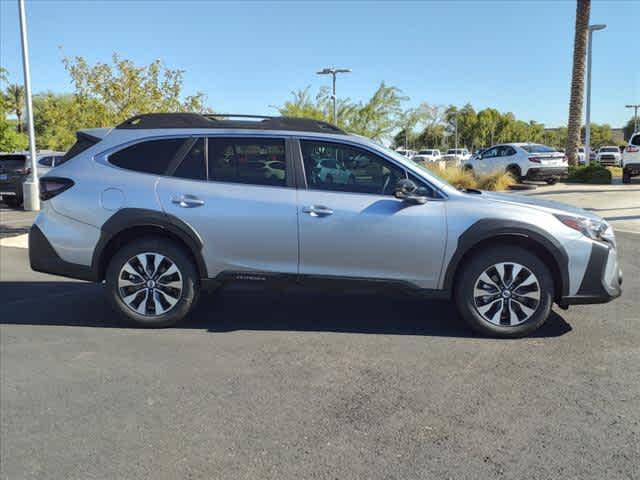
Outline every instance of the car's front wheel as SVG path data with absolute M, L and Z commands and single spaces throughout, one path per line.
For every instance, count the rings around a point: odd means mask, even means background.
M 461 314 L 473 329 L 485 335 L 509 338 L 525 336 L 540 327 L 549 316 L 553 301 L 554 283 L 549 269 L 537 256 L 522 248 L 509 246 L 482 251 L 472 257 L 470 261 L 459 274 L 455 289 L 456 303 Z
M 107 268 L 106 279 L 110 300 L 115 310 L 139 326 L 152 327 L 165 327 L 172 326 L 186 316 L 196 304 L 199 291 L 199 280 L 195 266 L 184 250 L 173 242 L 158 238 L 144 238 L 125 246 L 113 256 Z

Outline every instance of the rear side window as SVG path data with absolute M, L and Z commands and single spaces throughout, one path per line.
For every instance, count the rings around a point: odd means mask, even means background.
M 209 180 L 213 181 L 286 187 L 286 168 L 279 168 L 285 166 L 285 142 L 281 139 L 249 138 L 208 138 L 208 164 Z
M 7 169 L 24 168 L 26 163 L 27 158 L 26 155 L 20 155 L 10 154 L 8 155 L 0 155 L 0 168 Z
M 549 147 L 545 145 L 537 144 L 526 144 L 528 145 L 523 145 L 520 147 L 529 153 L 552 153 L 557 151 L 555 148 Z
M 38 164 L 44 166 L 51 167 L 53 162 L 53 157 L 49 156 L 50 157 L 45 157 L 41 158 L 38 162 Z
M 633 136 L 630 142 L 630 144 L 636 146 L 640 146 L 640 134 Z
M 204 138 L 199 138 L 194 144 L 175 171 L 173 176 L 181 178 L 196 180 L 206 180 L 205 157 L 205 146 Z
M 135 144 L 110 155 L 108 160 L 112 164 L 118 167 L 139 172 L 154 174 L 165 174 L 171 161 L 185 141 L 185 139 L 163 139 L 161 140 L 151 140 Z

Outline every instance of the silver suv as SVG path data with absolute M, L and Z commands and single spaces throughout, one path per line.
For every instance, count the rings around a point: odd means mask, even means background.
M 238 117 L 191 114 L 151 114 L 134 117 L 112 129 L 81 130 L 67 162 L 41 179 L 43 207 L 29 235 L 29 254 L 33 270 L 104 283 L 115 309 L 141 326 L 170 326 L 189 314 L 201 292 L 230 282 L 269 283 L 293 282 L 319 286 L 336 285 L 345 290 L 355 285 L 387 289 L 397 288 L 429 298 L 454 299 L 462 316 L 478 331 L 492 336 L 513 337 L 529 334 L 547 320 L 554 302 L 564 308 L 572 304 L 607 302 L 620 295 L 622 282 L 612 227 L 592 213 L 560 204 L 511 195 L 456 189 L 403 156 L 369 140 L 346 133 L 329 124 L 312 120 L 277 117 Z M 328 159 L 348 172 L 339 179 L 321 173 Z

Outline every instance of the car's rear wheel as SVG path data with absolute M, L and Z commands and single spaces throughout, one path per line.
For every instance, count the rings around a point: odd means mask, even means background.
M 199 281 L 196 268 L 184 250 L 173 242 L 157 238 L 145 238 L 127 245 L 117 252 L 111 260 L 107 269 L 106 278 L 110 300 L 115 310 L 139 326 L 150 327 L 165 327 L 172 326 L 186 316 L 195 305 L 199 292 Z
M 554 283 L 549 269 L 539 258 L 528 251 L 519 247 L 506 246 L 482 251 L 475 255 L 458 276 L 456 287 L 456 302 L 460 313 L 473 329 L 485 335 L 508 338 L 525 336 L 540 327 L 549 316 L 553 301 Z
M 522 178 L 521 171 L 520 167 L 516 165 L 511 165 L 505 170 L 515 179 L 517 183 L 521 183 L 522 182 Z
M 557 179 L 553 178 L 550 178 L 546 180 L 546 183 L 549 185 L 553 185 L 557 183 Z
M 622 183 L 627 184 L 631 183 L 631 175 L 627 172 L 623 171 L 622 179 Z

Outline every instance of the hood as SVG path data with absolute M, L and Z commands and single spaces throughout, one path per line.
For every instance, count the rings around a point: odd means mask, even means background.
M 527 196 L 508 193 L 501 193 L 487 192 L 483 191 L 480 197 L 486 200 L 496 202 L 522 206 L 532 208 L 550 213 L 561 213 L 602 221 L 603 219 L 597 215 L 589 211 L 570 205 L 554 201 L 535 198 L 534 196 Z

